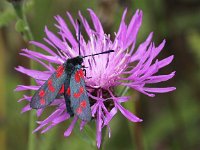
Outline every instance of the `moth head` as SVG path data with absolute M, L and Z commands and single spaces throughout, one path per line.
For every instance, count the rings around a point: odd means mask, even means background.
M 75 56 L 77 64 L 81 65 L 83 62 L 83 57 L 81 56 L 77 56 L 76 58 Z
M 67 60 L 67 63 L 71 63 L 73 65 L 81 65 L 83 62 L 83 57 L 82 56 L 78 56 Z

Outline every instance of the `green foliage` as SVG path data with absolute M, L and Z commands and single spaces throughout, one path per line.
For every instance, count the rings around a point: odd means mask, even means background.
M 20 33 L 22 32 L 26 32 L 24 31 L 28 30 L 28 28 L 25 23 L 22 19 L 20 19 L 16 22 L 15 29 L 16 31 Z
M 198 61 L 199 65 L 200 63 L 200 43 L 199 45 L 200 37 L 200 33 L 196 30 L 192 31 L 189 31 L 188 34 L 188 38 L 187 36 L 188 40 L 188 44 L 190 45 L 191 49 L 190 49 L 195 56 L 197 61 Z
M 16 18 L 16 16 L 15 12 L 11 6 L 10 5 L 8 6 L 1 12 L 0 13 L 0 28 L 4 26 L 10 25 L 9 24 L 10 22 Z

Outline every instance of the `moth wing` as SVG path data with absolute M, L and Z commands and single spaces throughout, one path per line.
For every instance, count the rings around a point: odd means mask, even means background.
M 66 73 L 63 65 L 62 65 L 58 67 L 58 68 L 50 77 L 36 92 L 33 96 L 30 103 L 31 108 L 36 109 L 44 108 L 45 107 L 50 104 L 51 104 L 58 94 L 67 77 L 67 73 Z
M 82 69 L 78 68 L 79 69 L 75 69 L 75 70 L 72 74 L 70 80 L 70 98 L 71 106 L 74 112 L 81 120 L 90 121 L 91 119 L 91 110 L 89 100 L 85 86 L 84 76 L 83 73 Z

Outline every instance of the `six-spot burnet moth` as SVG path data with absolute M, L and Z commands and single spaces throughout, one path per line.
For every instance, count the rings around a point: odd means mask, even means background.
M 85 70 L 83 65 L 82 67 L 83 59 L 84 58 L 89 56 L 93 56 L 101 54 L 106 54 L 112 52 L 114 52 L 114 50 L 110 50 L 95 54 L 93 54 L 85 56 L 81 56 L 80 51 L 80 22 L 81 21 L 77 20 L 79 29 L 78 36 L 79 52 L 79 56 L 75 57 L 76 58 L 67 59 L 66 62 L 59 66 L 55 72 L 50 77 L 36 92 L 33 96 L 30 103 L 31 108 L 36 109 L 44 108 L 52 103 L 57 96 L 63 94 L 65 99 L 66 107 L 67 111 L 70 115 L 71 116 L 76 115 L 82 120 L 86 121 L 90 121 L 91 119 L 91 110 L 89 100 L 86 89 L 85 84 L 84 78 L 85 76 L 84 72 Z

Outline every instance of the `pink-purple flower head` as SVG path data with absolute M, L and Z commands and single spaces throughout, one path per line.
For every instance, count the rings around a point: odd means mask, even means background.
M 90 9 L 88 9 L 93 24 L 92 28 L 79 11 L 79 15 L 81 22 L 88 36 L 88 41 L 84 40 L 82 34 L 80 39 L 81 47 L 81 55 L 87 55 L 109 50 L 114 50 L 115 52 L 104 55 L 100 55 L 92 57 L 85 58 L 83 64 L 88 67 L 86 75 L 92 78 L 85 78 L 85 80 L 90 100 L 92 115 L 96 123 L 96 135 L 97 147 L 99 148 L 101 144 L 101 132 L 103 127 L 107 126 L 109 130 L 109 137 L 110 135 L 110 130 L 109 123 L 118 111 L 122 113 L 126 118 L 133 122 L 141 122 L 142 120 L 123 107 L 121 103 L 128 101 L 129 97 L 120 95 L 114 91 L 114 87 L 121 85 L 125 87 L 131 88 L 151 97 L 152 97 L 157 93 L 165 93 L 175 90 L 175 87 L 161 87 L 153 88 L 148 86 L 151 84 L 167 81 L 175 75 L 175 72 L 165 75 L 157 75 L 159 70 L 172 62 L 173 55 L 161 60 L 156 59 L 156 57 L 162 50 L 165 44 L 165 40 L 157 47 L 152 41 L 153 33 L 150 33 L 146 40 L 137 47 L 139 48 L 135 48 L 137 34 L 142 22 L 142 11 L 137 10 L 128 25 L 125 22 L 125 18 L 127 10 L 124 11 L 118 31 L 115 35 L 114 40 L 112 40 L 109 34 L 104 33 L 103 27 L 95 13 Z M 23 49 L 20 54 L 34 60 L 42 65 L 45 69 L 45 71 L 29 69 L 20 66 L 15 69 L 35 79 L 37 85 L 18 85 L 15 91 L 34 90 L 38 90 L 41 85 L 56 71 L 52 64 L 62 65 L 68 58 L 70 58 L 78 56 L 78 42 L 76 36 L 74 36 L 61 16 L 54 16 L 57 22 L 56 26 L 58 29 L 58 35 L 56 35 L 50 31 L 45 27 L 46 36 L 43 40 L 47 43 L 46 45 L 33 41 L 30 42 L 37 47 L 41 48 L 47 53 L 41 53 L 26 49 Z M 50 106 L 56 106 L 54 111 L 49 117 L 42 121 L 38 121 L 39 126 L 34 131 L 41 130 L 41 133 L 43 133 L 60 123 L 69 119 L 70 115 L 66 111 L 65 100 L 61 97 L 61 98 L 54 100 Z M 79 117 L 75 116 L 69 127 L 63 134 L 68 137 L 71 133 Z M 22 110 L 22 113 L 31 109 L 29 103 L 31 99 L 31 96 L 24 95 L 24 97 L 20 100 L 25 100 L 29 102 Z M 78 25 L 69 13 L 66 13 L 77 35 L 78 33 Z M 42 113 L 43 108 L 37 111 L 38 118 Z M 80 125 L 81 130 L 87 122 L 82 121 Z

